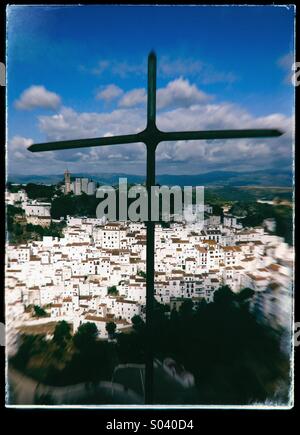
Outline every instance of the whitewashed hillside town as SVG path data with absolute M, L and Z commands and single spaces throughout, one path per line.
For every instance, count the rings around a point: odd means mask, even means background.
M 143 224 L 130 222 L 108 223 L 103 219 L 81 218 L 68 217 L 62 238 L 44 237 L 42 241 L 33 241 L 17 246 L 8 243 L 6 258 L 6 317 L 8 353 L 12 354 L 16 351 L 21 330 L 25 325 L 34 327 L 51 322 L 65 320 L 72 324 L 74 332 L 83 322 L 95 322 L 99 332 L 99 338 L 107 339 L 106 323 L 113 321 L 120 332 L 131 328 L 133 315 L 145 316 L 146 231 Z M 243 228 L 233 216 L 220 217 L 213 214 L 213 207 L 205 205 L 206 217 L 204 228 L 198 224 L 171 223 L 169 227 L 156 226 L 155 295 L 158 302 L 169 305 L 171 309 L 178 309 L 186 298 L 192 299 L 195 307 L 203 298 L 209 303 L 213 302 L 214 291 L 223 285 L 229 285 L 235 294 L 246 287 L 255 291 L 250 307 L 260 321 L 269 323 L 273 328 L 290 328 L 292 306 L 293 250 L 283 239 L 266 231 L 263 227 Z M 24 191 L 20 191 L 16 194 L 7 193 L 7 202 L 24 208 L 28 222 L 40 222 L 50 219 L 50 204 L 29 201 Z M 37 305 L 46 311 L 47 317 L 35 318 L 27 307 Z

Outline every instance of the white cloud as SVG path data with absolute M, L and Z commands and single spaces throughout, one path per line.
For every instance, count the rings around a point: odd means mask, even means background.
M 167 77 L 178 76 L 193 76 L 202 72 L 204 67 L 204 63 L 199 60 L 187 59 L 179 59 L 181 58 L 173 59 L 163 56 L 158 65 L 158 70 L 162 75 Z
M 213 170 L 250 170 L 289 166 L 292 160 L 293 130 L 293 118 L 279 113 L 273 113 L 266 116 L 256 117 L 243 107 L 227 102 L 217 102 L 193 84 L 183 78 L 179 78 L 168 83 L 164 88 L 160 88 L 157 93 L 157 105 L 160 110 L 157 116 L 158 127 L 164 131 L 215 130 L 223 129 L 278 128 L 285 132 L 283 136 L 277 138 L 200 141 L 181 141 L 159 144 L 156 155 L 159 173 L 198 173 Z M 107 91 L 103 98 L 119 98 L 117 110 L 101 112 L 80 112 L 68 107 L 61 106 L 57 114 L 38 116 L 38 126 L 47 141 L 51 141 L 97 137 L 136 133 L 144 129 L 146 125 L 146 90 L 141 88 L 126 92 L 114 85 L 110 85 L 102 92 Z M 69 150 L 37 154 L 28 153 L 27 148 L 34 140 L 20 136 L 14 136 L 9 143 L 8 149 L 12 152 L 12 159 L 19 162 L 19 172 L 41 170 L 35 166 L 37 162 L 49 173 L 57 173 L 58 169 L 62 172 L 67 164 L 73 171 L 100 171 L 142 173 L 145 168 L 145 144 L 122 145 L 111 147 L 98 147 L 76 150 Z
M 23 153 L 22 153 L 18 151 L 17 151 L 13 153 L 14 157 L 18 160 L 22 160 L 26 158 Z
M 193 77 L 197 77 L 198 81 L 203 84 L 218 83 L 218 82 L 229 83 L 233 83 L 238 79 L 236 75 L 231 72 L 222 71 L 216 68 L 212 65 L 206 62 L 191 58 L 187 59 L 177 58 L 170 58 L 164 55 L 158 63 L 158 71 L 162 76 L 167 77 L 186 76 Z
M 282 114 L 276 113 L 261 117 L 254 117 L 246 110 L 234 104 L 226 103 L 208 103 L 204 101 L 192 105 L 158 113 L 158 126 L 164 131 L 257 128 L 279 128 L 286 133 L 279 138 L 200 141 L 179 141 L 159 144 L 156 154 L 159 172 L 169 173 L 175 170 L 178 173 L 196 173 L 219 169 L 226 170 L 250 170 L 287 166 L 291 163 L 292 155 L 293 134 L 292 123 L 293 119 Z M 63 107 L 59 113 L 51 116 L 39 116 L 39 128 L 46 136 L 47 140 L 80 139 L 78 138 L 107 136 L 137 132 L 144 128 L 146 117 L 145 108 L 128 108 L 118 109 L 108 113 L 84 112 L 77 112 L 70 108 Z M 110 147 L 99 147 L 83 149 L 76 153 L 72 150 L 57 152 L 54 157 L 61 162 L 72 162 L 72 167 L 85 168 L 88 162 L 90 170 L 139 173 L 144 171 L 145 159 L 145 144 L 133 144 Z
M 145 128 L 146 119 L 145 114 L 140 110 L 135 108 L 125 109 L 118 109 L 111 112 L 104 112 L 100 113 L 94 112 L 77 112 L 71 108 L 66 107 L 62 107 L 59 113 L 54 115 L 42 115 L 38 117 L 38 125 L 40 129 L 46 136 L 47 140 L 57 140 L 74 139 L 86 137 L 96 137 L 137 132 Z
M 23 110 L 30 110 L 36 108 L 44 108 L 55 109 L 61 104 L 61 99 L 59 95 L 53 92 L 48 91 L 44 86 L 39 86 L 33 85 L 27 89 L 22 92 L 18 100 L 15 101 L 15 108 Z
M 158 89 L 157 94 L 157 105 L 159 109 L 163 109 L 169 107 L 188 107 L 194 104 L 206 102 L 212 98 L 212 97 L 198 89 L 196 85 L 192 84 L 187 80 L 186 80 L 181 77 L 177 79 L 168 83 L 166 87 L 161 89 Z
M 168 83 L 166 87 L 158 89 L 157 94 L 157 108 L 162 109 L 174 107 L 188 107 L 194 104 L 206 102 L 213 97 L 198 89 L 196 85 L 192 84 L 187 80 L 180 77 Z M 135 107 L 146 103 L 147 97 L 146 90 L 142 88 L 138 88 L 127 92 L 123 95 L 119 102 L 119 107 Z
M 109 68 L 110 62 L 107 60 L 102 60 L 100 61 L 99 61 L 96 67 L 92 69 L 92 73 L 96 75 L 100 75 L 106 70 Z
M 16 136 L 13 136 L 8 145 L 10 149 L 17 150 L 23 150 L 25 149 L 34 143 L 33 139 L 29 138 L 26 138 L 18 135 L 14 135 Z
M 277 62 L 280 67 L 286 69 L 291 69 L 291 67 L 294 61 L 294 54 L 291 52 L 289 52 L 278 59 L 278 62 Z
M 123 90 L 119 87 L 114 84 L 110 84 L 96 94 L 96 99 L 99 100 L 104 100 L 105 102 L 109 102 L 119 97 L 123 94 Z
M 295 58 L 294 53 L 290 52 L 278 59 L 277 64 L 285 73 L 284 82 L 286 84 L 291 85 L 292 76 L 294 73 L 292 70 L 292 66 L 295 61 Z
M 97 63 L 96 67 L 90 68 L 81 65 L 80 68 L 83 71 L 89 72 L 95 75 L 101 75 L 105 72 L 109 70 L 110 74 L 120 77 L 124 78 L 129 76 L 133 74 L 138 75 L 145 74 L 147 70 L 146 62 L 144 59 L 141 63 L 136 63 L 125 61 L 113 59 L 103 59 Z
M 235 74 L 229 71 L 223 71 L 214 67 L 210 63 L 193 58 L 184 58 L 165 56 L 161 56 L 158 60 L 158 74 L 163 77 L 170 78 L 181 76 L 197 77 L 198 81 L 203 84 L 216 83 L 234 83 L 238 78 Z M 81 65 L 80 70 L 96 75 L 101 75 L 108 71 L 113 75 L 117 77 L 125 78 L 132 75 L 139 76 L 146 74 L 147 70 L 147 58 L 143 58 L 138 62 L 134 62 L 111 59 L 103 59 L 97 63 L 96 67 L 91 68 Z
M 27 167 L 31 165 L 31 169 L 35 172 L 37 164 L 41 166 L 45 170 L 43 163 L 47 159 L 47 170 L 48 168 L 48 162 L 54 160 L 54 152 L 48 152 L 46 157 L 44 153 L 39 153 L 35 154 L 29 151 L 27 148 L 35 142 L 32 138 L 28 138 L 18 135 L 14 135 L 8 142 L 7 148 L 8 156 L 8 165 L 14 160 L 21 161 L 20 173 L 22 173 L 23 169 L 26 171 Z
M 145 89 L 140 88 L 142 89 L 136 89 L 129 91 L 128 92 L 124 94 L 119 103 L 120 108 L 121 107 L 133 107 L 146 103 L 146 98 L 147 98 Z
M 178 130 L 207 130 L 253 128 L 278 128 L 285 132 L 283 136 L 274 138 L 198 141 L 178 141 L 174 143 L 160 143 L 157 149 L 157 159 L 165 164 L 166 169 L 169 165 L 169 155 L 178 167 L 187 168 L 196 173 L 219 169 L 226 170 L 251 170 L 275 167 L 282 167 L 290 165 L 292 160 L 293 128 L 293 117 L 287 117 L 281 114 L 273 114 L 261 117 L 254 117 L 248 112 L 235 105 L 225 103 L 217 104 L 199 105 L 184 109 L 178 109 L 160 114 L 158 121 L 158 127 L 165 131 Z

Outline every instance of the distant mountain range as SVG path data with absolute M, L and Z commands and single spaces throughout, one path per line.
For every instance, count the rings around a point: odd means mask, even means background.
M 292 175 L 291 171 L 285 170 L 278 170 L 273 169 L 269 170 L 246 172 L 216 171 L 194 175 L 157 175 L 156 179 L 159 184 L 171 185 L 190 186 L 202 185 L 207 186 L 262 186 L 291 187 L 293 183 Z M 146 180 L 144 176 L 136 175 L 131 175 L 119 173 L 104 173 L 100 174 L 74 173 L 71 177 L 85 177 L 90 178 L 102 184 L 106 184 L 113 185 L 118 183 L 119 178 L 127 178 L 128 183 L 142 183 Z M 63 180 L 63 174 L 55 175 L 23 175 L 11 174 L 8 178 L 8 182 L 19 183 L 34 183 L 53 184 Z

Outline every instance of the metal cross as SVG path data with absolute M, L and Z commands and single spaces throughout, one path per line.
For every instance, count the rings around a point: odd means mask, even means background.
M 151 52 L 148 57 L 148 85 L 147 108 L 147 125 L 144 130 L 136 134 L 121 135 L 117 136 L 96 138 L 63 141 L 35 144 L 28 147 L 31 152 L 37 152 L 81 148 L 99 146 L 116 145 L 142 142 L 146 145 L 147 153 L 147 164 L 146 183 L 148 194 L 148 221 L 146 222 L 147 234 L 146 267 L 146 320 L 147 342 L 147 355 L 145 375 L 145 403 L 149 404 L 153 403 L 153 342 L 154 338 L 152 333 L 153 327 L 154 280 L 154 270 L 155 262 L 154 258 L 155 236 L 155 223 L 151 221 L 151 186 L 155 186 L 155 152 L 158 144 L 164 141 L 195 140 L 230 139 L 268 137 L 275 137 L 279 136 L 283 133 L 276 129 L 253 129 L 194 131 L 172 132 L 164 132 L 158 129 L 156 125 L 156 56 L 154 52 Z

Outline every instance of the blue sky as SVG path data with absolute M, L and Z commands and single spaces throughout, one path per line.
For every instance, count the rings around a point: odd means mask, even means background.
M 144 128 L 145 112 L 146 62 L 149 50 L 154 49 L 158 57 L 158 125 L 165 130 L 188 129 L 278 127 L 284 129 L 285 135 L 278 139 L 182 143 L 159 145 L 157 152 L 158 173 L 197 173 L 215 170 L 250 170 L 290 166 L 292 155 L 293 88 L 289 80 L 294 44 L 294 9 L 285 7 L 275 7 L 121 6 L 71 6 L 63 7 L 11 6 L 8 10 L 7 32 L 8 122 L 8 168 L 10 173 L 27 174 L 60 173 L 68 166 L 71 172 L 114 172 L 145 173 L 145 150 L 142 144 L 38 154 L 32 154 L 25 149 L 32 142 L 128 133 Z

